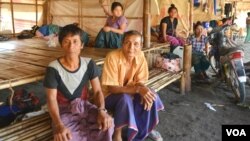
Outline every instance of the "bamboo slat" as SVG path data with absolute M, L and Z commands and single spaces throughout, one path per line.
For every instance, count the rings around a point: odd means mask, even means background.
M 151 83 L 155 83 L 154 82 L 159 80 L 163 78 L 164 77 L 166 77 L 171 74 L 165 71 L 162 71 L 162 70 L 158 73 L 157 73 L 153 76 L 151 76 L 147 83 L 144 85 L 150 85 Z
M 41 56 L 40 56 L 29 54 L 18 52 L 14 52 L 10 53 L 2 54 L 0 52 L 0 58 L 13 61 L 17 61 L 22 63 L 31 64 L 42 67 L 47 67 L 49 63 L 50 62 L 56 59 L 57 58 L 54 58 L 50 57 L 52 58 Z
M 42 132 L 38 134 L 31 137 L 25 139 L 25 141 L 52 141 L 53 137 L 53 133 L 52 129 L 48 129 L 48 130 Z
M 25 128 L 22 128 L 22 130 L 20 130 L 13 132 L 10 134 L 6 136 L 1 137 L 2 140 L 11 140 L 15 141 L 18 140 L 22 140 L 26 138 L 26 137 L 30 137 L 32 135 L 30 134 L 35 135 L 31 133 L 33 133 L 38 130 L 43 129 L 45 126 L 47 129 L 51 128 L 51 121 L 49 120 L 47 121 L 42 121 L 36 124 L 32 124 L 32 125 Z
M 35 141 L 53 141 L 53 132 L 52 131 L 48 133 L 43 136 L 37 138 Z
M 13 132 L 17 132 L 15 131 L 21 130 L 27 127 L 38 123 L 46 120 L 49 120 L 50 118 L 48 113 L 47 113 L 40 115 L 20 122 L 14 123 L 14 124 L 1 129 L 0 130 L 0 137 L 8 135 L 12 133 Z
M 163 88 L 167 86 L 171 83 L 175 81 L 180 79 L 182 75 L 182 72 L 180 72 L 178 73 L 172 74 L 171 76 L 165 77 L 160 80 L 158 82 L 151 84 L 153 85 L 149 86 L 157 92 Z
M 26 138 L 34 136 L 43 132 L 47 130 L 51 129 L 51 125 L 45 125 L 44 127 L 40 128 L 37 129 L 32 131 L 32 128 L 31 131 L 33 132 L 25 133 L 24 135 L 16 136 L 13 138 L 7 140 L 11 141 L 24 141 L 25 139 Z
M 0 70 L 3 71 L 11 68 L 20 67 L 26 66 L 28 64 L 22 63 L 17 63 L 14 61 L 3 59 L 0 58 Z

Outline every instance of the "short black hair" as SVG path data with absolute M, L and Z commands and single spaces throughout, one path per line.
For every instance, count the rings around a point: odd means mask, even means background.
M 168 13 L 169 13 L 173 10 L 179 11 L 178 10 L 175 6 L 176 5 L 172 4 L 171 5 L 168 9 Z
M 139 36 L 141 39 L 142 41 L 142 34 L 139 32 L 135 30 L 130 30 L 126 32 L 125 32 L 123 37 L 123 41 L 124 43 L 125 39 L 131 36 L 136 35 L 134 36 Z
M 247 15 L 250 16 L 250 12 L 248 12 Z
M 116 7 L 120 6 L 123 11 L 123 5 L 119 2 L 113 2 L 111 6 L 111 11 L 113 11 Z
M 83 32 L 83 30 L 74 24 L 71 24 L 67 25 L 63 27 L 62 28 L 59 33 L 59 42 L 62 46 L 62 42 L 64 38 L 70 34 L 73 36 L 75 35 L 79 35 L 80 37 L 81 43 L 83 44 L 82 38 Z

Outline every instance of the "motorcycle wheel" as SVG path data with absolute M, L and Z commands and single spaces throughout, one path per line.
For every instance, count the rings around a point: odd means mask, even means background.
M 210 54 L 208 60 L 209 58 L 210 65 L 212 69 L 214 72 L 214 73 L 218 74 L 219 72 L 219 70 L 217 66 L 218 66 L 216 61 L 215 56 Z
M 234 94 L 237 101 L 237 102 L 244 103 L 246 96 L 245 84 L 244 82 L 240 82 L 237 77 L 236 72 L 231 68 L 228 70 L 230 71 L 229 74 L 229 82 Z

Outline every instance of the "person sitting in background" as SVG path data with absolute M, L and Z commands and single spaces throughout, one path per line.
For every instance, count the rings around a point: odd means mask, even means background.
M 98 76 L 99 76 L 99 72 L 95 63 L 92 59 L 80 57 L 80 53 L 84 43 L 81 41 L 82 31 L 80 28 L 72 24 L 64 26 L 59 34 L 59 41 L 64 52 L 64 55 L 56 60 L 51 62 L 47 68 L 44 82 L 44 86 L 46 89 L 48 109 L 52 120 L 54 135 L 54 140 L 57 141 L 112 141 L 113 127 L 113 118 L 107 114 L 105 107 L 104 98 Z M 94 104 L 90 103 L 87 98 L 88 98 L 86 90 L 89 80 L 93 90 L 93 100 Z
M 205 80 L 209 78 L 206 72 L 207 69 L 209 68 L 210 64 L 208 60 L 205 54 L 208 53 L 208 41 L 206 36 L 202 34 L 203 32 L 203 27 L 201 23 L 199 22 L 197 22 L 194 27 L 194 35 L 192 35 L 189 39 L 189 41 L 192 46 L 192 64 L 194 67 L 195 73 L 198 78 L 198 79 Z M 204 55 L 204 51 L 205 53 Z
M 50 36 L 57 37 L 57 36 L 59 32 L 61 27 L 57 25 L 53 24 L 50 24 L 46 25 L 42 25 L 36 32 L 36 36 L 40 38 L 42 38 L 46 40 L 49 40 L 50 38 Z
M 114 113 L 115 132 L 114 133 L 114 141 L 122 141 L 122 131 L 123 127 L 128 126 L 127 137 L 127 141 L 143 141 L 147 136 L 156 141 L 162 141 L 162 138 L 159 132 L 153 130 L 159 121 L 158 115 L 158 111 L 165 109 L 158 95 L 152 90 L 145 85 L 148 80 L 149 75 L 147 62 L 143 52 L 141 51 L 142 47 L 142 35 L 137 31 L 129 31 L 124 34 L 123 44 L 121 49 L 118 49 L 109 53 L 105 59 L 102 76 L 101 80 L 105 97 L 106 108 Z
M 159 41 L 162 42 L 169 42 L 173 50 L 174 47 L 178 46 L 182 46 L 186 43 L 181 38 L 177 37 L 176 30 L 178 23 L 178 19 L 176 18 L 178 13 L 178 11 L 174 4 L 171 4 L 171 5 L 168 10 L 168 12 L 169 16 L 165 17 L 161 20 L 160 25 Z
M 247 34 L 245 39 L 245 43 L 246 43 L 250 42 L 250 12 L 247 13 L 248 17 L 246 19 L 246 24 Z
M 103 4 L 102 6 L 104 10 L 104 11 L 108 17 L 104 27 L 101 30 L 98 34 L 95 41 L 95 47 L 100 48 L 120 48 L 124 32 L 126 31 L 128 22 L 125 16 L 123 16 L 123 7 L 121 3 L 117 2 L 113 2 L 111 8 L 112 13 L 108 12 L 107 8 L 106 10 Z

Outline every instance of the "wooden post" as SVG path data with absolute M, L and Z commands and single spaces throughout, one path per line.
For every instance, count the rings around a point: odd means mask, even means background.
M 48 2 L 47 6 L 48 4 L 47 9 L 47 23 L 45 24 L 51 24 L 52 22 L 51 8 L 51 0 L 46 1 Z
M 2 4 L 0 2 L 0 17 L 2 17 L 1 9 L 2 7 L 1 8 Z M 0 22 L 0 27 L 3 27 L 1 26 L 2 22 Z
M 81 0 L 78 0 L 78 23 L 81 28 Z
M 220 6 L 221 4 L 221 18 L 225 17 L 224 16 L 224 7 L 225 5 L 224 0 L 221 0 Z
M 38 25 L 38 2 L 39 1 L 35 0 L 35 4 L 36 16 L 36 25 Z
M 48 16 L 49 11 L 50 12 L 48 7 L 49 7 L 48 3 L 50 2 L 46 1 L 45 2 L 42 7 L 43 9 L 43 22 L 41 23 L 46 24 L 48 24 L 48 17 L 47 19 Z
M 234 21 L 236 17 L 237 13 L 237 1 L 235 1 L 234 4 L 234 10 L 233 19 L 232 20 Z
M 14 17 L 13 3 L 13 0 L 9 1 L 12 3 L 10 3 L 11 9 L 11 13 L 12 23 L 13 33 L 13 37 L 15 37 L 15 30 Z
M 194 3 L 194 1 L 192 0 L 189 1 L 190 7 L 190 11 L 189 15 L 190 13 L 189 18 L 189 22 L 190 28 L 189 29 L 190 33 L 193 33 L 193 13 L 194 9 L 193 11 L 194 7 L 193 9 Z
M 180 92 L 183 96 L 186 92 L 185 91 L 185 79 L 186 73 L 184 71 L 181 78 L 180 91 Z
M 150 6 L 151 0 L 144 0 L 143 3 L 144 1 L 143 6 L 143 41 L 144 39 L 143 44 L 144 42 L 143 47 L 145 48 L 149 48 L 150 46 L 150 35 L 151 37 L 150 32 L 151 21 Z
M 181 94 L 185 94 L 191 91 L 191 67 L 192 57 L 191 59 L 192 55 L 192 46 L 190 45 L 185 45 L 183 55 L 183 74 L 181 80 Z
M 80 24 L 81 22 L 80 27 L 81 29 L 83 26 L 83 16 L 82 18 L 83 12 L 83 5 L 84 5 L 82 0 L 81 0 L 80 11 Z
M 212 0 L 207 0 L 208 14 L 211 15 L 212 15 L 212 6 L 213 8 Z

